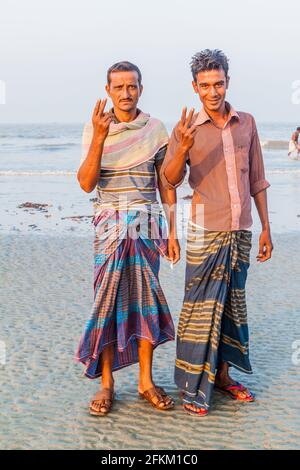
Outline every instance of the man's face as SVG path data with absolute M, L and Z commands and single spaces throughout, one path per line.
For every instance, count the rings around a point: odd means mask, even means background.
M 213 70 L 205 71 L 197 73 L 197 80 L 192 82 L 195 93 L 199 95 L 200 99 L 204 106 L 208 111 L 219 111 L 222 107 L 224 102 L 229 81 L 229 77 L 225 78 L 225 73 L 223 69 L 219 70 L 215 69 Z
M 114 108 L 124 112 L 129 112 L 135 109 L 137 106 L 138 101 L 143 89 L 142 85 L 139 84 L 137 72 L 133 71 L 119 71 L 110 73 L 110 84 L 106 85 L 106 90 L 113 103 Z

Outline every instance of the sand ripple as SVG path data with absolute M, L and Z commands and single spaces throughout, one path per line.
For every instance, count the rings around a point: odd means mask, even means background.
M 299 292 L 300 279 L 299 270 L 299 235 L 278 235 L 274 240 L 275 248 L 273 261 L 267 265 L 257 266 L 254 259 L 256 252 L 255 238 L 248 284 L 248 309 L 251 337 L 251 356 L 254 375 L 250 376 L 234 373 L 235 377 L 247 383 L 257 394 L 257 403 L 246 405 L 236 403 L 215 392 L 211 414 L 206 418 L 200 419 L 188 416 L 180 408 L 177 391 L 173 381 L 174 343 L 169 343 L 157 349 L 155 357 L 155 380 L 176 397 L 177 403 L 176 411 L 166 413 L 158 412 L 137 397 L 136 386 L 138 370 L 135 366 L 116 373 L 117 397 L 113 413 L 104 419 L 89 416 L 87 409 L 89 399 L 97 387 L 97 382 L 82 377 L 82 367 L 72 360 L 82 330 L 90 310 L 92 299 L 92 238 L 18 235 L 1 235 L 0 242 L 1 247 L 0 340 L 6 342 L 7 364 L 0 366 L 1 380 L 0 445 L 1 449 L 55 449 L 153 449 L 277 449 L 300 448 L 299 390 L 300 366 L 292 363 L 292 342 L 300 339 Z M 162 283 L 176 322 L 183 295 L 184 262 L 172 270 L 163 262 L 161 273 Z

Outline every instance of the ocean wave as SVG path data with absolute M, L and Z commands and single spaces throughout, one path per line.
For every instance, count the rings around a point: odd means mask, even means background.
M 77 174 L 77 171 L 65 170 L 56 170 L 32 171 L 4 170 L 0 170 L 0 176 L 73 176 Z M 266 169 L 267 174 L 300 174 L 300 168 L 275 168 L 273 169 Z M 188 184 L 187 180 L 184 184 Z
M 42 144 L 34 145 L 30 145 L 26 147 L 26 149 L 30 148 L 33 150 L 55 151 L 59 150 L 63 150 L 67 148 L 73 147 L 79 145 L 76 143 L 72 142 L 68 142 L 68 143 Z
M 9 170 L 5 171 L 0 171 L 0 176 L 65 176 L 76 175 L 76 171 L 63 171 L 65 170 L 59 171 L 20 171 Z
M 288 169 L 274 169 L 266 170 L 266 173 L 269 174 L 299 174 L 300 176 L 300 168 L 292 168 Z
M 1 146 L 8 148 L 26 151 L 30 150 L 37 151 L 35 150 L 50 152 L 65 150 L 72 147 L 80 146 L 80 140 L 75 141 L 69 142 L 59 142 L 51 143 L 53 142 L 45 143 L 31 143 L 24 146 L 24 142 L 5 142 L 1 141 Z M 260 142 L 262 148 L 266 150 L 288 150 L 289 145 L 289 141 L 281 140 L 265 140 Z M 43 137 L 37 138 L 35 136 L 34 140 L 43 139 Z M 0 135 L 0 140 L 4 137 Z M 47 136 L 45 139 L 52 138 Z
M 12 150 L 20 152 L 36 151 L 49 152 L 53 152 L 66 150 L 73 147 L 78 147 L 79 145 L 78 143 L 74 142 L 61 143 L 33 144 L 23 145 L 12 143 L 5 143 L 1 142 L 1 147 L 10 150 Z
M 288 150 L 289 145 L 289 141 L 281 140 L 267 140 L 265 141 L 261 141 L 261 145 L 263 149 L 276 150 Z
M 44 139 L 50 139 L 57 138 L 57 135 L 53 134 L 54 135 L 46 135 L 48 134 L 42 135 L 38 135 L 34 133 L 17 134 L 13 133 L 9 133 L 7 134 L 0 134 L 0 138 L 3 139 L 7 138 L 14 139 L 37 139 L 35 140 Z

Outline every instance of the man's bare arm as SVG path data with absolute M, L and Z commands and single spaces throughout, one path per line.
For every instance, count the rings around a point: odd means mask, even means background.
M 273 247 L 270 230 L 270 226 L 268 214 L 267 198 L 266 189 L 265 189 L 254 195 L 254 199 L 255 203 L 260 219 L 262 227 L 262 231 L 260 235 L 259 242 L 259 253 L 257 256 L 257 261 L 262 262 L 266 261 L 271 258 Z
M 184 175 L 184 173 L 186 162 L 186 152 L 182 150 L 182 148 L 178 146 L 173 158 L 172 159 L 167 165 L 165 169 L 165 176 L 169 183 L 170 183 L 175 186 L 181 181 Z
M 161 202 L 162 202 L 168 225 L 169 230 L 168 247 L 168 259 L 175 264 L 179 261 L 180 257 L 180 246 L 177 237 L 176 216 L 176 212 L 177 198 L 176 189 L 172 189 L 164 187 L 160 177 L 160 170 L 162 162 L 156 163 L 156 168 L 158 180 L 158 186 L 160 194 Z
M 93 136 L 86 159 L 84 161 L 78 170 L 77 177 L 81 188 L 88 193 L 93 191 L 98 181 L 104 144 L 106 138 L 108 134 L 111 117 L 108 113 L 104 113 L 104 109 L 106 104 L 106 99 L 102 100 L 98 100 L 94 109 L 92 120 L 93 124 Z
M 186 163 L 186 155 L 189 150 L 192 146 L 194 142 L 194 138 L 195 126 L 190 126 L 194 112 L 193 108 L 189 113 L 187 118 L 186 113 L 187 109 L 183 108 L 181 119 L 179 124 L 177 128 L 177 133 L 179 137 L 179 142 L 174 154 L 173 158 L 167 164 L 164 172 L 165 176 L 169 183 L 175 186 L 181 181 L 184 175 L 184 171 Z
M 176 237 L 176 210 L 177 198 L 176 189 L 165 188 L 162 183 L 160 176 L 160 170 L 162 162 L 156 163 L 156 168 L 158 180 L 158 185 L 161 201 L 163 205 L 167 220 L 169 229 L 169 235 Z

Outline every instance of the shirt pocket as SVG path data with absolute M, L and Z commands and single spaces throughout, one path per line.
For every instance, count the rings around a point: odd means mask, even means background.
M 249 143 L 246 139 L 244 140 L 239 140 L 236 144 L 236 165 L 238 169 L 242 172 L 246 172 L 245 173 L 249 171 L 249 161 L 250 141 Z

